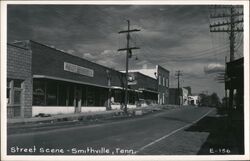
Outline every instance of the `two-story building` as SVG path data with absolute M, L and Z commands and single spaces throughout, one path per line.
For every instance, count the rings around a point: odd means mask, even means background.
M 153 68 L 143 69 L 129 70 L 130 73 L 134 72 L 138 72 L 146 76 L 150 77 L 155 80 L 157 81 L 156 86 L 156 90 L 158 93 L 157 100 L 158 104 L 168 104 L 169 102 L 169 71 L 161 66 L 159 65 L 157 65 Z

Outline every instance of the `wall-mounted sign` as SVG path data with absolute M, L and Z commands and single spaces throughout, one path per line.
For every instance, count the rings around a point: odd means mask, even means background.
M 64 70 L 67 71 L 75 73 L 82 75 L 89 76 L 89 77 L 93 77 L 94 75 L 94 70 L 87 68 L 83 67 L 73 64 L 66 62 L 64 62 Z
M 128 80 L 128 85 L 136 85 L 137 83 L 137 81 L 135 80 L 131 82 L 129 81 Z
M 128 85 L 136 85 L 137 83 L 137 81 L 135 79 L 135 75 L 130 73 L 128 75 Z

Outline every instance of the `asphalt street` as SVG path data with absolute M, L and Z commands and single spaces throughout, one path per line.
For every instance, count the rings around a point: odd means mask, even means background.
M 8 155 L 77 155 L 145 155 L 157 155 L 161 154 L 165 155 L 170 154 L 197 154 L 203 144 L 208 136 L 208 133 L 200 132 L 184 131 L 189 127 L 205 117 L 209 115 L 215 115 L 215 109 L 203 107 L 187 107 L 183 108 L 170 110 L 148 115 L 134 119 L 124 120 L 100 124 L 85 126 L 75 126 L 45 131 L 40 131 L 18 134 L 9 134 L 7 140 L 7 151 Z

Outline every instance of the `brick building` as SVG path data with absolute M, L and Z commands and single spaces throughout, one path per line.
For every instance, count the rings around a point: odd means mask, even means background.
M 8 52 L 7 57 L 7 106 L 8 104 L 7 111 L 7 116 L 10 117 L 15 117 L 19 116 L 26 117 L 31 116 L 32 110 L 31 112 L 32 102 L 32 82 L 31 63 L 32 55 L 31 57 L 31 52 L 28 48 L 24 47 L 21 47 L 10 44 L 8 44 L 7 49 Z
M 142 74 L 151 78 L 156 82 L 154 83 L 150 83 L 154 85 L 154 90 L 157 91 L 158 94 L 157 99 L 158 104 L 169 104 L 169 71 L 161 66 L 160 65 L 156 65 L 154 68 L 144 69 L 129 70 L 130 73 L 137 72 L 141 73 Z M 124 72 L 123 70 L 122 72 Z M 141 83 L 143 83 L 142 81 Z
M 103 66 L 89 61 L 85 59 L 69 54 L 59 50 L 34 41 L 22 41 L 12 44 L 8 44 L 7 53 L 7 77 L 8 117 L 31 117 L 41 113 L 54 114 L 71 113 L 75 113 L 87 111 L 94 111 L 105 110 L 111 106 L 114 108 L 119 108 L 124 102 L 124 92 L 125 74 L 120 72 Z M 157 100 L 157 93 L 156 80 L 141 74 L 135 73 L 138 82 L 137 86 L 129 85 L 128 96 L 128 107 L 135 107 L 137 104 L 140 105 L 140 100 Z
M 128 83 L 130 89 L 136 89 L 140 91 L 138 96 L 139 102 L 140 104 L 145 105 L 153 104 L 157 104 L 158 96 L 157 87 L 157 83 L 156 79 L 149 77 L 139 72 L 129 72 L 129 78 L 131 78 L 129 82 Z

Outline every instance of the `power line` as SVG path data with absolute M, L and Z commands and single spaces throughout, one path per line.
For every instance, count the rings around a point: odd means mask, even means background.
M 207 52 L 211 53 L 217 50 L 220 50 L 222 48 L 226 48 L 229 46 L 227 45 L 223 46 L 219 46 L 215 48 L 214 47 L 212 48 L 207 49 L 199 51 L 195 51 L 194 53 L 200 53 L 197 55 L 190 55 L 186 57 L 187 58 L 201 56 L 206 55 Z M 146 46 L 144 43 L 145 48 L 148 48 L 150 50 L 155 50 L 151 47 L 149 47 L 151 46 L 147 44 Z M 143 44 L 143 42 L 140 38 L 140 37 L 137 38 L 140 40 Z M 174 55 L 174 59 L 175 58 L 179 56 Z M 181 58 L 185 58 L 185 57 L 181 56 Z M 170 56 L 172 55 L 168 55 L 168 57 Z

